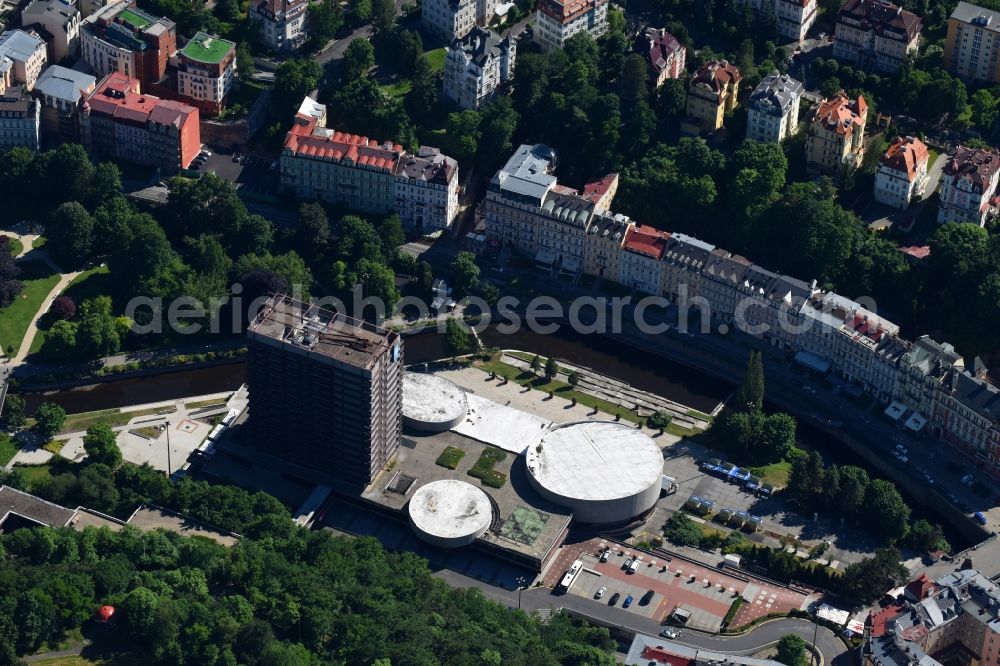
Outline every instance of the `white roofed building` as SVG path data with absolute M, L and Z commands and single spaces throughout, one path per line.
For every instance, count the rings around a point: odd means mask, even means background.
M 501 40 L 494 32 L 476 27 L 464 37 L 453 40 L 448 49 L 443 82 L 443 92 L 446 97 L 465 109 L 478 109 L 482 103 L 493 97 L 498 87 L 511 81 L 513 77 L 516 54 L 516 42 L 508 35 Z
M 748 111 L 746 139 L 766 143 L 779 143 L 796 132 L 798 126 L 800 101 L 804 88 L 800 82 L 787 75 L 774 71 L 763 79 L 751 95 L 747 104 Z
M 57 65 L 53 65 L 44 71 L 36 83 L 34 94 L 42 101 L 41 118 L 42 133 L 47 144 L 52 144 L 79 140 L 78 111 L 81 96 L 88 96 L 96 88 L 96 80 L 93 76 Z
M 35 83 L 48 62 L 46 45 L 44 41 L 21 30 L 11 30 L 0 34 L 0 57 L 5 57 L 13 63 L 11 79 L 13 83 L 24 84 L 29 91 L 33 89 Z

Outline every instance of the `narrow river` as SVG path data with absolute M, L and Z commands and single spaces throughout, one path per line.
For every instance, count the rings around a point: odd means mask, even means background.
M 489 328 L 481 336 L 485 345 L 537 353 L 544 357 L 551 355 L 588 368 L 701 411 L 710 412 L 732 392 L 733 386 L 661 357 L 619 344 L 612 338 L 597 335 L 583 336 L 562 326 L 556 334 L 544 335 L 525 330 L 507 336 Z M 30 414 L 44 401 L 56 402 L 70 413 L 113 408 L 175 399 L 189 396 L 234 390 L 246 380 L 246 364 L 241 362 L 226 365 L 180 371 L 141 378 L 120 380 L 63 390 L 23 393 Z M 835 438 L 800 419 L 797 438 L 801 447 L 820 451 L 829 462 L 863 465 Z M 405 343 L 405 360 L 409 364 L 445 358 L 441 336 L 428 333 L 407 337 Z M 925 517 L 944 526 L 947 537 L 957 549 L 970 545 L 931 509 L 911 502 L 915 517 Z

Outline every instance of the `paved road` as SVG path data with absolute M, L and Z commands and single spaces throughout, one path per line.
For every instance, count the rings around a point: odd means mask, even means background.
M 486 597 L 514 608 L 519 607 L 527 612 L 543 609 L 565 608 L 576 614 L 588 617 L 594 623 L 612 625 L 634 633 L 656 635 L 662 627 L 650 619 L 620 608 L 609 606 L 605 603 L 570 594 L 553 594 L 548 588 L 533 588 L 519 592 L 486 585 L 479 581 L 449 570 L 441 570 L 434 574 L 455 588 L 479 588 Z M 677 642 L 694 647 L 743 655 L 753 654 L 775 643 L 786 634 L 797 634 L 811 644 L 815 633 L 815 645 L 823 657 L 824 665 L 845 666 L 851 663 L 851 657 L 844 644 L 828 629 L 816 626 L 807 620 L 786 618 L 760 624 L 749 633 L 738 636 L 718 636 L 685 629 Z

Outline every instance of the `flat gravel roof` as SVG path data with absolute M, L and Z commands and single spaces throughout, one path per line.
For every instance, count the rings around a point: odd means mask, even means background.
M 619 499 L 640 493 L 659 481 L 663 471 L 663 456 L 661 450 L 650 437 L 633 426 L 614 422 L 591 421 L 556 426 L 545 432 L 537 443 L 529 446 L 526 452 L 526 463 L 529 471 L 539 484 L 554 494 L 567 498 L 595 501 Z
M 414 525 L 424 533 L 446 539 L 455 539 L 479 534 L 489 527 L 492 520 L 492 509 L 490 501 L 484 491 L 464 481 L 446 479 L 432 482 L 420 487 L 414 494 L 409 503 L 409 515 Z
M 465 391 L 449 380 L 429 374 L 406 372 L 403 376 L 403 389 L 402 412 L 406 418 L 425 423 L 446 423 L 464 416 L 469 409 Z

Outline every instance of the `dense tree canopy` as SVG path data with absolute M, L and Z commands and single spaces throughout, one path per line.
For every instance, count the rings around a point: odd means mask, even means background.
M 130 526 L 117 533 L 104 529 L 23 529 L 0 537 L 0 659 L 6 663 L 45 644 L 56 645 L 65 634 L 89 621 L 101 604 L 116 607 L 117 629 L 92 634 L 99 648 L 126 649 L 144 663 L 353 664 L 483 663 L 536 665 L 579 664 L 612 666 L 614 643 L 606 629 L 593 628 L 557 614 L 548 624 L 485 599 L 479 590 L 453 590 L 432 575 L 425 561 L 412 554 L 387 554 L 375 539 L 335 537 L 328 531 L 308 531 L 293 525 L 288 510 L 270 496 L 187 480 L 173 484 L 153 469 L 125 464 L 114 473 L 103 464 L 88 464 L 79 473 L 67 472 L 35 490 L 53 499 L 58 492 L 65 501 L 117 499 L 117 505 L 100 508 L 127 517 L 139 500 L 161 504 L 246 535 L 237 545 L 227 548 L 200 537 L 191 538 L 160 530 L 143 533 Z

